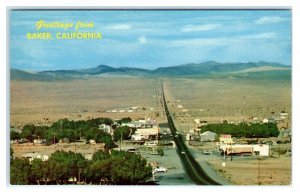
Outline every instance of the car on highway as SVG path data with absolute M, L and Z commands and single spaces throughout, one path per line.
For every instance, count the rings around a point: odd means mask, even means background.
M 203 151 L 203 154 L 206 155 L 211 155 L 212 153 L 212 151 Z
M 157 167 L 159 168 L 154 168 L 154 171 L 153 169 L 152 174 L 158 173 L 161 172 L 167 172 L 167 168 L 161 167 Z

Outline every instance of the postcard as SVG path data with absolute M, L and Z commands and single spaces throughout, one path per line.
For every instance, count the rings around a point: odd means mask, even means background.
M 292 165 L 292 84 L 291 80 L 292 66 L 292 9 L 270 9 L 134 9 L 13 9 L 9 11 L 9 90 L 10 98 L 9 123 L 10 145 L 9 171 L 10 185 L 199 185 L 265 185 L 291 185 Z

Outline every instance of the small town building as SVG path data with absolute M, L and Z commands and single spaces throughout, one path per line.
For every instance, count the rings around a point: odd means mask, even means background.
M 107 133 L 112 134 L 113 132 L 111 127 L 109 126 L 111 125 L 102 124 L 98 126 L 99 130 L 102 130 Z
M 265 156 L 269 156 L 269 145 L 265 144 L 256 144 L 252 145 L 246 144 L 229 144 L 231 145 L 226 144 L 224 145 L 220 145 L 220 150 L 223 154 L 228 155 L 250 155 Z
M 92 145 L 96 144 L 96 141 L 92 139 L 90 139 L 89 142 L 89 144 L 93 144 Z
M 269 156 L 269 145 L 265 144 L 255 144 L 257 145 L 253 145 L 253 150 L 255 155 L 262 156 Z
M 189 132 L 186 136 L 186 140 L 189 141 L 191 140 L 191 134 Z
M 210 141 L 215 141 L 216 137 L 216 133 L 209 131 L 207 131 L 201 134 L 200 135 L 200 140 L 201 142 Z
M 290 127 L 289 129 L 283 129 L 279 131 L 279 133 L 278 137 L 281 138 L 289 138 L 293 135 L 292 134 Z
M 23 157 L 29 159 L 30 164 L 34 159 L 41 159 L 43 161 L 48 161 L 49 157 L 48 155 L 43 155 L 32 152 L 33 153 L 27 153 L 23 155 Z
M 123 123 L 122 122 L 121 126 L 127 126 L 131 128 L 140 128 L 144 127 L 145 123 L 137 121 L 131 121 L 133 122 Z
M 219 138 L 220 145 L 221 144 L 234 144 L 235 143 L 232 138 L 230 134 L 221 134 Z
M 33 142 L 35 144 L 42 144 L 46 143 L 46 139 L 34 139 Z
M 151 128 L 138 128 L 135 133 L 136 134 L 132 135 L 131 139 L 137 141 L 149 139 L 156 139 L 158 137 L 159 131 L 159 127 L 157 126 L 155 126 Z
M 262 123 L 263 122 L 264 123 L 268 123 L 269 121 L 267 118 L 263 119 Z

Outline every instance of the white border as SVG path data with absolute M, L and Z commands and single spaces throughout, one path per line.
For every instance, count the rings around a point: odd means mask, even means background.
M 1 128 L 0 133 L 1 141 L 0 149 L 2 158 L 1 162 L 0 171 L 1 175 L 0 180 L 0 184 L 1 194 L 47 194 L 53 194 L 62 192 L 66 192 L 90 194 L 106 193 L 121 194 L 138 194 L 177 193 L 184 194 L 188 193 L 239 194 L 251 194 L 255 193 L 264 194 L 295 194 L 299 189 L 300 180 L 296 178 L 299 176 L 299 168 L 297 168 L 299 161 L 299 130 L 299 122 L 296 121 L 299 114 L 299 93 L 296 88 L 299 82 L 299 55 L 300 33 L 299 28 L 300 8 L 298 0 L 209 0 L 200 2 L 196 1 L 186 0 L 182 1 L 178 0 L 151 0 L 146 2 L 131 0 L 121 0 L 107 1 L 85 0 L 6 0 L 0 1 L 0 16 L 1 26 L 8 28 L 6 10 L 7 12 L 7 6 L 18 7 L 30 6 L 30 8 L 82 8 L 86 9 L 89 8 L 93 9 L 98 8 L 139 8 L 143 7 L 148 8 L 166 8 L 165 6 L 172 9 L 181 8 L 195 8 L 194 6 L 198 6 L 197 8 L 221 8 L 225 9 L 245 8 L 274 8 L 278 7 L 283 8 L 291 7 L 293 18 L 293 58 L 292 62 L 293 66 L 293 87 L 292 91 L 293 95 L 293 99 L 292 103 L 293 109 L 293 123 L 292 127 L 293 131 L 293 168 L 292 187 L 286 187 L 271 186 L 264 187 L 245 187 L 241 186 L 227 187 L 212 187 L 197 186 L 183 187 L 179 186 L 163 187 L 146 187 L 142 186 L 134 187 L 121 187 L 101 186 L 83 187 L 73 186 L 62 187 L 58 186 L 52 187 L 37 186 L 31 187 L 26 186 L 20 187 L 15 187 L 7 186 L 6 175 L 6 156 L 7 136 L 6 129 L 9 125 L 8 120 L 8 104 L 7 100 L 9 92 L 6 75 L 8 59 L 7 52 L 8 46 L 3 43 L 7 43 L 7 31 L 3 30 L 0 40 L 1 44 L 1 75 L 0 79 L 1 91 L 7 92 L 0 95 L 0 107 L 2 108 L 0 120 Z

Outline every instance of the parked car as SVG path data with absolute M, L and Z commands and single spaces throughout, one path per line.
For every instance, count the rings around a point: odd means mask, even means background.
M 167 168 L 161 167 L 157 167 L 159 168 L 154 168 L 154 171 L 153 169 L 152 174 L 158 173 L 161 172 L 167 172 Z

